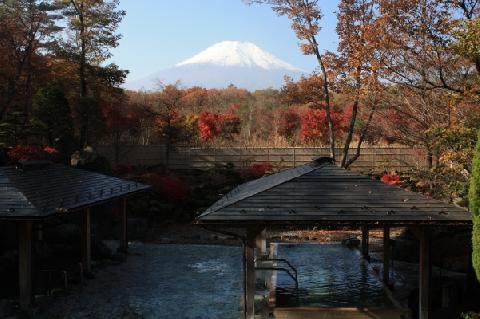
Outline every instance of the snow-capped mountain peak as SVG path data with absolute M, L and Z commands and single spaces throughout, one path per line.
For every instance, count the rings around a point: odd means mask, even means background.
M 183 66 L 205 64 L 217 66 L 250 67 L 259 67 L 266 70 L 282 69 L 292 71 L 301 71 L 301 70 L 267 52 L 250 42 L 228 41 L 224 41 L 215 44 L 192 57 L 184 61 L 177 64 L 176 66 Z

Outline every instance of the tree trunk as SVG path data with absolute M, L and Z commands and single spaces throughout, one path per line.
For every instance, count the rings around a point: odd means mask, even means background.
M 88 144 L 89 117 L 89 113 L 84 111 L 85 103 L 84 99 L 87 97 L 87 89 L 86 74 L 85 70 L 86 66 L 86 53 L 85 32 L 84 9 L 83 1 L 80 2 L 80 7 L 77 11 L 79 16 L 80 26 L 80 34 L 81 48 L 79 66 L 80 93 L 80 100 L 81 98 L 80 106 L 82 109 L 81 111 L 83 115 L 83 121 L 81 129 L 81 142 L 85 148 Z
M 170 157 L 171 141 L 171 126 L 170 119 L 167 124 L 167 129 L 165 151 L 165 171 L 168 172 L 169 172 Z
M 357 67 L 356 88 L 356 94 L 354 103 L 352 109 L 352 113 L 350 121 L 349 126 L 348 132 L 345 141 L 343 152 L 341 163 L 341 167 L 345 168 L 347 161 L 350 145 L 352 140 L 356 122 L 358 112 L 358 108 L 360 96 L 360 86 L 361 84 L 360 69 L 361 68 Z M 357 153 L 361 149 L 357 147 Z
M 429 169 L 432 169 L 433 165 L 433 153 L 432 151 L 428 149 L 427 152 L 427 165 Z
M 327 121 L 329 136 L 330 156 L 335 162 L 335 139 L 333 125 L 333 121 L 331 115 L 331 109 L 330 100 L 329 87 L 328 78 L 325 66 L 321 55 L 318 50 L 318 45 L 315 38 L 313 38 L 312 41 L 314 45 L 314 49 L 316 57 L 321 69 L 324 82 L 323 87 L 324 92 L 325 96 L 326 120 Z
M 359 141 L 356 148 L 356 153 L 347 161 L 343 168 L 347 168 L 356 161 L 359 157 L 361 153 L 361 146 L 366 136 L 369 127 L 376 109 L 375 104 L 373 104 L 366 124 L 362 130 L 362 131 L 360 135 Z

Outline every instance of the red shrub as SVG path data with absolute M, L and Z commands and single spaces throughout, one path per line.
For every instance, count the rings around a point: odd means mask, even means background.
M 163 175 L 156 173 L 152 173 L 147 175 L 148 182 L 153 188 L 156 192 L 162 196 L 162 198 L 169 202 L 176 203 L 180 202 L 187 197 L 187 187 L 183 181 L 176 177 L 171 175 Z
M 20 161 L 43 160 L 47 160 L 55 162 L 59 162 L 61 159 L 60 153 L 56 149 L 52 147 L 48 147 L 48 146 L 43 149 L 38 146 L 26 146 L 18 145 L 7 152 L 8 156 L 11 162 L 16 163 Z
M 122 164 L 117 164 L 112 167 L 112 173 L 116 174 L 117 175 L 125 175 L 130 174 L 133 172 L 134 168 L 132 165 Z
M 391 185 L 401 185 L 401 183 L 402 183 L 399 175 L 395 174 L 386 174 L 381 177 L 381 181 L 386 184 Z
M 259 163 L 253 164 L 248 168 L 250 175 L 251 175 L 256 178 L 258 178 L 264 176 L 267 172 L 272 170 L 273 169 L 273 165 L 272 164 L 268 162 L 263 162 L 265 163 Z

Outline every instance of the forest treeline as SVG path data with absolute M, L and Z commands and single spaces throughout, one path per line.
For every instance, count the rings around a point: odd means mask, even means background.
M 341 0 L 337 11 L 339 44 L 336 52 L 321 52 L 317 34 L 322 25 L 322 16 L 317 1 L 293 1 L 271 0 L 245 1 L 250 4 L 268 4 L 277 14 L 289 17 L 303 52 L 318 61 L 318 69 L 296 81 L 286 78 L 282 89 L 268 89 L 251 92 L 231 85 L 224 89 L 186 88 L 179 83 L 159 85 L 157 91 L 135 92 L 121 89 L 129 71 L 108 63 L 112 48 L 117 46 L 121 37 L 117 30 L 125 13 L 118 9 L 118 0 L 5 0 L 0 3 L 0 138 L 4 146 L 31 145 L 49 146 L 66 153 L 97 143 L 114 144 L 141 144 L 164 143 L 168 146 L 183 145 L 276 145 L 330 145 L 333 155 L 345 168 L 360 154 L 362 144 L 395 143 L 423 148 L 431 166 L 444 164 L 457 165 L 468 170 L 480 120 L 479 103 L 480 39 L 479 4 L 472 0 Z M 349 146 L 358 146 L 358 153 L 348 154 Z M 342 155 L 333 153 L 337 146 L 343 147 Z

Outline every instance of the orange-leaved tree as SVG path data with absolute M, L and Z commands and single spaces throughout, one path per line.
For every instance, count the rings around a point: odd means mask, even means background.
M 315 55 L 320 68 L 323 81 L 323 87 L 326 115 L 326 121 L 328 126 L 330 155 L 335 160 L 335 145 L 334 126 L 331 114 L 331 102 L 328 70 L 325 63 L 325 54 L 320 52 L 319 44 L 317 40 L 317 35 L 320 29 L 320 23 L 322 16 L 321 10 L 318 6 L 318 0 L 244 0 L 247 4 L 256 3 L 262 3 L 270 5 L 275 12 L 279 15 L 288 17 L 291 22 L 291 26 L 300 42 L 300 46 L 304 54 L 309 55 Z

